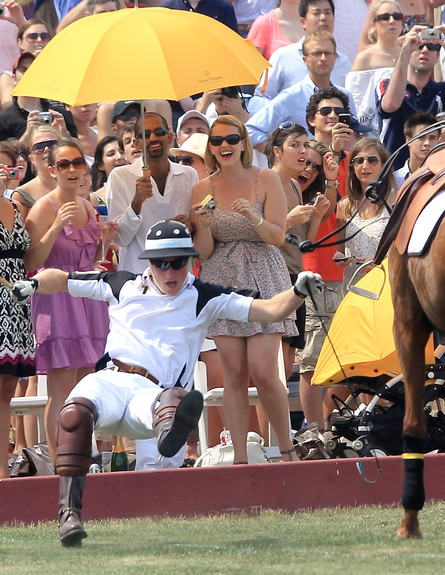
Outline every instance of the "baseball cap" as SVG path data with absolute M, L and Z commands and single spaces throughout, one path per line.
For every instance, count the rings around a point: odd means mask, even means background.
M 171 148 L 170 152 L 174 157 L 179 156 L 184 153 L 194 154 L 204 159 L 205 155 L 206 148 L 208 140 L 208 135 L 201 133 L 194 133 L 187 138 L 179 148 Z
M 372 127 L 364 124 L 361 124 L 356 117 L 352 114 L 351 113 L 351 118 L 350 127 L 353 131 L 361 133 L 366 133 L 372 131 Z
M 112 123 L 114 123 L 118 116 L 119 116 L 124 113 L 127 109 L 127 108 L 135 106 L 137 107 L 139 112 L 140 112 L 140 101 L 127 100 L 125 101 L 118 101 L 114 106 L 111 118 Z
M 22 61 L 22 60 L 27 58 L 32 60 L 32 62 L 35 58 L 34 54 L 30 52 L 23 52 L 17 57 L 12 66 L 12 72 L 15 73 Z
M 191 235 L 189 229 L 183 223 L 173 220 L 161 220 L 155 224 L 148 230 L 145 242 L 145 250 L 139 255 L 139 259 L 154 259 L 170 257 L 199 256 L 199 253 L 194 249 Z
M 196 110 L 190 110 L 178 118 L 177 124 L 176 133 L 179 134 L 182 124 L 186 121 L 190 119 L 195 118 L 199 119 L 206 123 L 210 131 L 210 124 L 208 119 L 205 115 L 200 112 Z

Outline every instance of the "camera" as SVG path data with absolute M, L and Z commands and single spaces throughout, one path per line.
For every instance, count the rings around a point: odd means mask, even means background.
M 441 34 L 439 30 L 431 28 L 427 28 L 422 30 L 421 35 L 422 40 L 427 40 L 435 39 L 439 40 L 441 38 Z
M 12 168 L 6 167 L 4 168 L 8 175 L 8 179 L 16 179 L 18 176 L 18 171 L 16 168 Z
M 339 122 L 342 123 L 346 124 L 349 126 L 350 126 L 351 120 L 351 115 L 347 113 L 341 113 L 343 114 L 339 114 Z
M 37 116 L 40 120 L 47 124 L 51 124 L 53 120 L 53 114 L 49 112 L 39 112 Z
M 202 201 L 201 204 L 201 208 L 205 209 L 208 211 L 212 211 L 216 208 L 217 204 L 216 200 L 211 195 L 207 195 Z
M 226 87 L 221 89 L 221 94 L 224 96 L 231 98 L 236 98 L 240 95 L 240 90 L 239 86 L 229 86 L 231 87 Z

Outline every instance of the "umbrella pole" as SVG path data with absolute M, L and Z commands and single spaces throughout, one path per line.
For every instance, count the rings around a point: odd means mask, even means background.
M 143 163 L 143 168 L 141 168 L 145 171 L 149 169 L 147 161 L 146 141 L 145 138 L 145 116 L 144 118 L 145 112 L 144 101 L 142 100 L 140 101 L 141 113 L 141 127 L 142 141 Z

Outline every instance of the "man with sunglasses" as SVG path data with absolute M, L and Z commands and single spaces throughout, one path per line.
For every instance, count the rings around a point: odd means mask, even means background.
M 147 171 L 143 171 L 143 158 L 141 157 L 132 164 L 118 167 L 111 172 L 107 185 L 106 196 L 110 219 L 119 223 L 119 234 L 115 241 L 120 246 L 119 255 L 119 269 L 125 269 L 140 274 L 145 267 L 139 258 L 145 239 L 145 230 L 159 220 L 168 218 L 180 220 L 187 224 L 190 211 L 191 190 L 198 181 L 196 170 L 191 167 L 178 164 L 170 161 L 168 156 L 174 138 L 164 117 L 152 112 L 147 112 L 144 117 L 145 129 L 145 142 L 142 141 L 141 121 L 140 117 L 135 124 L 135 136 L 139 141 L 141 148 L 145 145 L 148 167 Z
M 422 39 L 422 31 L 425 27 L 415 26 L 404 36 L 404 41 L 392 75 L 391 79 L 383 81 L 380 87 L 380 100 L 377 108 L 380 130 L 380 138 L 388 150 L 392 153 L 405 143 L 405 139 L 403 130 L 405 123 L 411 115 L 417 112 L 427 112 L 436 115 L 445 110 L 445 82 L 437 82 L 432 79 L 434 67 L 439 61 L 439 55 L 440 47 L 445 45 L 444 40 L 431 38 L 428 40 Z M 409 156 L 409 151 L 407 146 L 400 151 L 393 165 L 396 170 L 402 167 Z M 445 29 L 443 25 L 436 28 L 442 33 Z
M 265 323 L 282 320 L 300 306 L 307 295 L 321 293 L 324 287 L 321 277 L 311 272 L 300 272 L 293 287 L 267 300 L 256 299 L 259 293 L 249 290 L 236 290 L 202 282 L 190 273 L 192 258 L 199 255 L 194 248 L 190 232 L 183 223 L 163 220 L 152 226 L 146 236 L 145 248 L 139 257 L 150 264 L 141 276 L 127 272 L 76 272 L 69 274 L 61 270 L 48 269 L 36 275 L 32 280 L 15 283 L 12 293 L 19 301 L 23 301 L 36 291 L 43 293 L 67 292 L 76 297 L 87 297 L 108 302 L 111 328 L 107 341 L 105 364 L 101 370 L 82 379 L 69 395 L 59 417 L 55 468 L 60 477 L 59 522 L 59 536 L 63 546 L 69 547 L 81 544 L 81 540 L 87 536 L 81 521 L 82 494 L 91 459 L 91 437 L 93 429 L 137 439 L 156 437 L 159 453 L 165 457 L 170 457 L 183 450 L 188 436 L 199 420 L 203 405 L 202 394 L 197 391 L 186 392 L 209 325 L 218 319 L 228 319 L 246 322 L 253 321 Z

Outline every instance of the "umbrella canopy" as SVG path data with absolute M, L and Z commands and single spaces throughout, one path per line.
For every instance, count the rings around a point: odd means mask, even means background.
M 228 86 L 258 83 L 262 73 L 269 65 L 254 46 L 225 25 L 209 17 L 192 12 L 162 8 L 122 9 L 121 10 L 87 17 L 73 23 L 55 36 L 31 65 L 15 89 L 13 95 L 46 98 L 72 105 L 81 105 L 111 100 L 180 99 L 193 94 Z
M 391 291 L 388 275 L 388 263 L 386 259 L 383 264 L 386 274 L 385 279 L 380 269 L 374 269 L 358 282 L 358 286 L 374 293 L 379 293 L 383 282 L 383 289 L 379 299 L 371 299 L 349 292 L 338 307 L 329 330 L 329 334 L 332 344 L 326 338 L 320 354 L 312 380 L 312 385 L 332 385 L 344 381 L 345 375 L 349 378 L 360 376 L 375 377 L 382 374 L 401 373 L 401 369 L 397 356 L 392 328 L 394 314 L 391 297 Z M 430 337 L 426 350 L 426 363 L 434 363 L 433 343 Z M 338 361 L 331 347 L 333 346 L 338 357 Z M 340 360 L 344 373 L 339 365 Z

